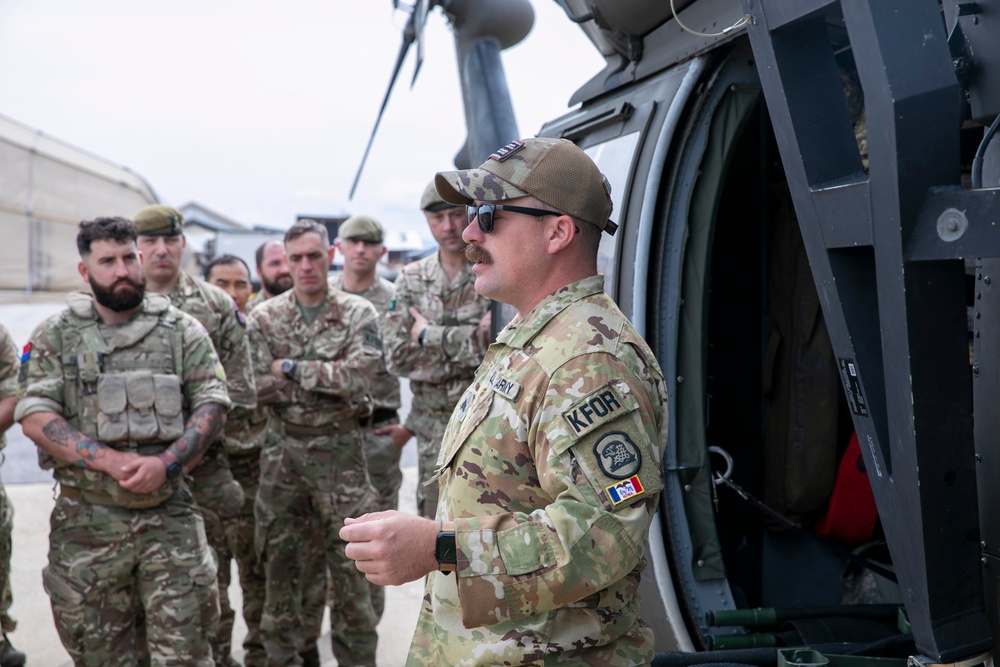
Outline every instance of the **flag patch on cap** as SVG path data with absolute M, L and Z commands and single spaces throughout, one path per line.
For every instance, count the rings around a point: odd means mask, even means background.
M 489 159 L 500 161 L 503 161 L 518 151 L 524 148 L 525 143 L 519 140 L 514 140 L 498 149 L 493 153 L 489 155 Z
M 644 489 L 637 474 L 627 479 L 607 487 L 606 491 L 613 504 L 616 506 L 628 500 L 644 493 Z

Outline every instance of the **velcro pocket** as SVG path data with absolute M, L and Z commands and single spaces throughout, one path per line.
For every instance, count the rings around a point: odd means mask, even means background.
M 501 558 L 508 575 L 515 576 L 532 573 L 542 568 L 551 566 L 555 561 L 549 542 L 537 524 L 528 522 L 499 532 L 497 538 Z
M 153 378 L 155 393 L 156 414 L 159 421 L 159 437 L 163 440 L 174 440 L 180 437 L 184 431 L 184 422 L 182 410 L 183 400 L 180 378 L 172 374 L 154 374 Z
M 139 441 L 157 438 L 158 428 L 156 415 L 153 409 L 156 399 L 153 376 L 150 372 L 139 371 L 125 374 L 125 379 L 129 405 L 128 416 L 130 438 Z
M 128 440 L 129 434 L 129 425 L 126 411 L 128 402 L 125 377 L 118 374 L 100 375 L 97 384 L 97 388 L 99 411 L 97 415 L 97 421 L 98 439 L 104 442 L 116 442 Z

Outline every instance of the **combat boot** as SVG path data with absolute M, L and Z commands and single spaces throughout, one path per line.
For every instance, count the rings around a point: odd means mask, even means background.
M 0 667 L 23 667 L 26 662 L 26 655 L 14 648 L 5 634 L 3 635 L 4 643 L 0 655 Z

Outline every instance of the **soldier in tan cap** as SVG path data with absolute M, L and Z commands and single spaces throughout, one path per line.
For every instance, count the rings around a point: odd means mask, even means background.
M 499 334 L 449 422 L 437 466 L 441 492 L 436 521 L 389 511 L 348 520 L 340 535 L 350 542 L 347 553 L 372 582 L 393 585 L 430 575 L 407 665 L 590 664 L 643 665 L 653 660 L 653 630 L 639 618 L 638 589 L 650 527 L 662 487 L 662 455 L 666 437 L 666 391 L 658 364 L 650 349 L 603 289 L 603 276 L 596 271 L 602 229 L 612 233 L 610 185 L 590 158 L 570 141 L 540 138 L 513 142 L 495 152 L 479 169 L 437 174 L 436 187 L 445 201 L 467 205 L 471 225 L 464 231 L 477 292 L 514 306 L 518 314 Z
M 249 351 L 245 319 L 232 298 L 223 290 L 195 278 L 181 270 L 181 260 L 186 244 L 183 215 L 175 209 L 162 205 L 153 205 L 140 210 L 134 217 L 143 266 L 148 280 L 148 292 L 168 295 L 173 306 L 193 316 L 205 326 L 223 365 L 234 418 L 256 406 L 256 390 Z M 209 542 L 216 551 L 220 563 L 228 564 L 233 555 L 226 539 L 224 522 L 235 520 L 243 506 L 245 497 L 229 468 L 225 440 L 221 438 L 210 447 L 203 460 L 189 471 L 191 489 L 204 514 Z M 221 607 L 220 623 L 214 637 L 212 646 L 217 665 L 227 666 L 237 664 L 230 658 L 232 630 L 236 615 L 228 600 L 228 589 L 231 576 L 229 566 L 222 566 L 218 572 Z M 258 645 L 259 652 L 263 657 L 263 647 Z
M 406 421 L 406 429 L 416 435 L 418 451 L 417 509 L 423 516 L 434 517 L 437 503 L 436 485 L 429 483 L 433 475 L 444 429 L 450 415 L 486 352 L 490 337 L 490 299 L 475 292 L 468 260 L 463 252 L 467 243 L 461 238 L 467 222 L 463 208 L 444 201 L 438 194 L 432 181 L 425 190 L 419 202 L 439 251 L 404 267 L 396 281 L 396 298 L 385 321 L 385 346 L 388 370 L 397 375 L 409 378 L 414 400 Z

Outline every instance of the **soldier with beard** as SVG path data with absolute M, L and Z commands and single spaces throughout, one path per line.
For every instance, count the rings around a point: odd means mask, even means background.
M 150 291 L 168 296 L 172 305 L 200 321 L 207 330 L 225 371 L 227 389 L 235 412 L 247 412 L 256 406 L 256 389 L 252 370 L 244 318 L 231 297 L 221 289 L 198 280 L 179 269 L 187 240 L 183 234 L 184 218 L 178 210 L 162 205 L 153 205 L 140 210 L 135 216 L 139 248 Z M 225 535 L 224 523 L 237 516 L 244 506 L 245 494 L 231 472 L 222 438 L 210 447 L 203 460 L 189 472 L 189 483 L 195 499 L 204 514 L 210 544 L 217 551 L 219 563 L 228 563 L 232 556 Z M 230 655 L 235 613 L 228 599 L 228 589 L 231 576 L 229 568 L 221 567 L 218 584 L 222 606 L 220 622 L 212 645 L 218 667 L 237 667 Z
M 283 293 L 292 287 L 292 279 L 287 262 L 286 251 L 282 240 L 265 241 L 256 251 L 256 272 L 260 281 L 261 289 L 252 296 L 248 302 L 245 310 L 248 314 L 255 307 L 266 300 Z
M 61 641 L 77 666 L 134 666 L 146 655 L 156 664 L 211 666 L 213 662 L 208 632 L 217 621 L 216 565 L 207 541 L 202 518 L 180 476 L 183 467 L 199 459 L 222 430 L 230 404 L 219 359 L 203 327 L 192 317 L 172 307 L 165 296 L 147 293 L 133 222 L 120 218 L 101 218 L 80 223 L 77 243 L 80 254 L 79 272 L 93 292 L 69 294 L 68 309 L 37 327 L 23 353 L 15 418 L 39 448 L 40 465 L 52 469 L 61 489 L 51 517 L 49 561 L 42 574 Z M 145 635 L 137 634 L 136 617 L 145 615 Z

